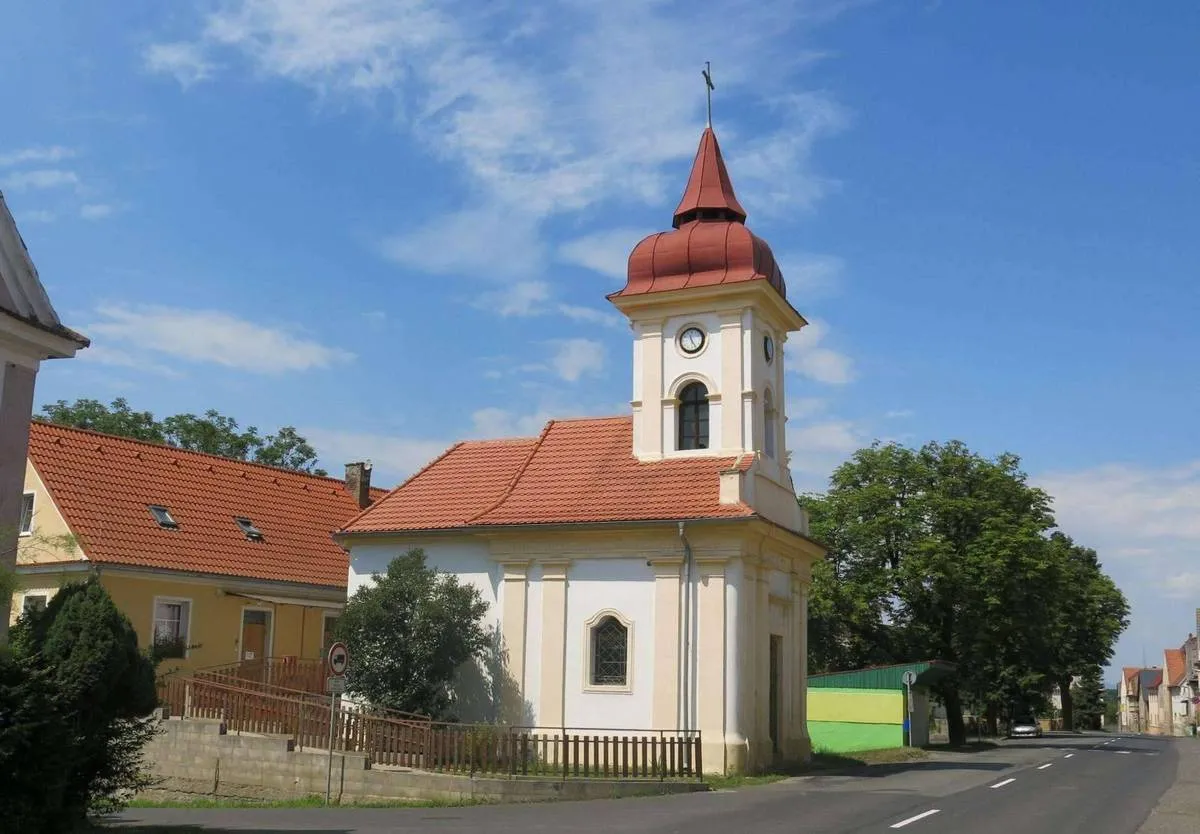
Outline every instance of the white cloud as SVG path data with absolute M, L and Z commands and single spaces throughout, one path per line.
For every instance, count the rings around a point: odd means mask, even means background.
M 183 42 L 151 44 L 143 54 L 144 65 L 149 71 L 173 76 L 181 86 L 186 87 L 211 77 L 217 66 L 206 58 L 204 48 L 196 44 Z
M 624 320 L 616 314 L 584 306 L 566 304 L 552 300 L 553 293 L 549 284 L 544 281 L 517 281 L 501 289 L 483 292 L 476 297 L 473 305 L 504 317 L 514 316 L 525 317 L 556 315 L 573 320 L 613 327 L 620 327 Z
M 290 333 L 281 328 L 258 324 L 215 310 L 193 310 L 156 306 L 102 305 L 96 309 L 100 318 L 83 329 L 98 340 L 102 337 L 116 343 L 111 349 L 113 354 L 134 357 L 137 362 L 147 355 L 160 354 L 194 362 L 206 362 L 240 370 L 271 374 L 322 368 L 349 361 L 355 357 L 348 351 L 323 345 L 311 339 Z
M 531 4 L 500 0 L 481 11 L 454 0 L 228 0 L 205 11 L 191 39 L 150 47 L 146 65 L 190 83 L 214 74 L 217 54 L 248 64 L 260 78 L 289 80 L 337 107 L 348 101 L 396 109 L 397 122 L 436 158 L 459 171 L 472 204 L 418 232 L 389 239 L 384 248 L 391 258 L 429 271 L 533 277 L 546 266 L 538 244 L 545 218 L 606 203 L 665 204 L 678 194 L 677 167 L 694 154 L 704 112 L 698 70 L 701 57 L 714 60 L 719 97 L 760 106 L 766 122 L 740 138 L 733 127 L 720 126 L 736 184 L 749 195 L 751 211 L 778 211 L 790 206 L 810 207 L 832 184 L 812 171 L 810 157 L 814 142 L 843 128 L 847 115 L 827 94 L 803 90 L 798 76 L 816 54 L 803 46 L 814 28 L 852 5 L 840 0 L 736 0 L 719 15 L 706 6 L 625 0 Z M 611 254 L 574 249 L 566 255 L 616 275 Z M 523 226 L 521 240 L 513 239 L 512 225 Z
M 6 176 L 3 181 L 4 187 L 13 191 L 20 191 L 40 189 L 48 189 L 79 185 L 79 179 L 77 174 L 71 171 L 58 169 L 35 169 L 15 172 Z
M 605 350 L 603 344 L 597 341 L 581 338 L 552 341 L 556 348 L 556 353 L 550 361 L 554 369 L 563 380 L 573 383 L 586 375 L 597 375 L 603 371 L 605 360 Z
M 523 414 L 497 407 L 488 407 L 472 412 L 472 437 L 484 439 L 507 437 L 525 437 L 538 435 L 553 415 L 544 410 L 538 410 L 532 413 Z
M 57 216 L 54 212 L 47 210 L 30 210 L 20 212 L 20 220 L 26 222 L 49 223 L 55 221 Z
M 777 257 L 786 282 L 789 294 L 809 300 L 832 293 L 840 287 L 845 266 L 844 259 L 831 255 L 796 253 Z
M 138 354 L 109 345 L 101 344 L 91 346 L 77 356 L 83 361 L 112 366 L 129 368 L 173 378 L 179 378 L 183 376 L 180 370 L 155 361 L 147 354 Z
M 316 449 L 322 464 L 333 476 L 340 477 L 344 463 L 369 459 L 373 465 L 372 480 L 374 486 L 388 487 L 395 484 L 417 471 L 441 454 L 450 446 L 451 442 L 367 432 L 358 432 L 319 428 L 297 429 Z
M 560 260 L 584 267 L 622 282 L 626 279 L 629 255 L 640 240 L 646 236 L 647 229 L 621 228 L 600 232 L 571 240 L 561 245 L 558 251 L 558 256 Z
M 855 451 L 870 443 L 862 428 L 851 421 L 832 417 L 818 422 L 800 423 L 789 415 L 786 432 L 793 480 L 798 491 L 823 491 L 827 488 L 829 475 Z
M 785 346 L 787 369 L 822 383 L 839 385 L 851 382 L 855 377 L 853 361 L 843 353 L 821 346 L 829 331 L 828 325 L 822 321 L 814 319 L 797 334 L 788 339 Z
M 798 419 L 810 417 L 826 409 L 828 401 L 822 398 L 810 397 L 790 399 L 786 405 L 786 412 L 789 419 Z
M 1200 599 L 1200 572 L 1184 572 L 1166 578 L 1165 591 L 1166 595 L 1174 599 L 1191 600 Z
M 31 147 L 7 153 L 0 154 L 0 167 L 22 165 L 31 163 L 40 164 L 57 162 L 75 156 L 75 151 L 69 148 L 55 145 L 43 147 Z
M 884 417 L 887 419 L 903 419 L 912 417 L 916 413 L 910 409 L 895 409 L 885 412 Z
M 110 204 L 85 204 L 80 209 L 80 215 L 83 219 L 92 220 L 97 220 L 107 218 L 116 212 L 116 207 Z

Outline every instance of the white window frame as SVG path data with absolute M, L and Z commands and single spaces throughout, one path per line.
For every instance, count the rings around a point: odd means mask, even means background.
M 268 623 L 263 660 L 273 656 L 273 647 L 274 631 L 276 623 L 274 609 L 269 607 L 257 605 L 243 605 L 239 617 L 239 623 L 236 661 L 241 662 L 244 658 L 244 648 L 243 643 L 245 620 L 245 612 L 250 611 L 264 611 L 268 616 Z
M 27 491 L 22 494 L 21 516 L 19 523 L 21 526 L 19 530 L 19 536 L 24 537 L 32 536 L 34 528 L 34 521 L 37 503 L 36 497 L 36 493 L 32 491 Z M 24 526 L 24 505 L 27 498 L 30 506 L 29 515 L 29 526 L 27 530 Z
M 634 627 L 634 622 L 615 609 L 607 608 L 597 612 L 584 623 L 583 641 L 584 639 L 583 691 L 593 693 L 622 694 L 633 694 L 635 658 Z M 626 679 L 624 684 L 594 684 L 592 678 L 594 656 L 594 631 L 607 617 L 614 617 L 626 630 Z
M 28 613 L 28 601 L 32 598 L 40 598 L 43 600 L 42 605 L 42 611 L 48 604 L 52 595 L 44 591 L 36 591 L 32 592 L 26 592 L 22 594 L 21 605 L 21 611 L 22 615 Z
M 170 659 L 186 659 L 190 657 L 192 637 L 192 623 L 194 607 L 194 601 L 190 598 L 174 596 L 154 596 L 151 617 L 150 644 L 155 645 L 157 634 L 157 625 L 159 621 L 157 610 L 160 603 L 171 604 L 186 604 L 187 622 L 183 636 L 184 650 L 183 657 Z

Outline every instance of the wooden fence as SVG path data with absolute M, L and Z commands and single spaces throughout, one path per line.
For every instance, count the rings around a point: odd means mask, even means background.
M 554 778 L 662 779 L 702 778 L 701 733 L 661 730 L 518 727 L 443 723 L 403 713 L 377 714 L 337 702 L 332 708 L 333 746 L 336 751 L 364 754 L 374 763 L 449 773 Z M 296 697 L 233 685 L 223 679 L 168 676 L 160 681 L 160 702 L 172 716 L 221 720 L 228 732 L 284 735 L 293 739 L 297 749 L 329 749 L 331 706 L 328 698 Z

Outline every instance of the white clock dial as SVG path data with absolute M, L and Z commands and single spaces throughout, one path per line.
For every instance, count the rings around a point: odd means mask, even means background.
M 703 331 L 696 327 L 689 327 L 681 333 L 679 341 L 680 346 L 685 353 L 690 354 L 694 354 L 701 350 L 705 341 L 705 336 Z

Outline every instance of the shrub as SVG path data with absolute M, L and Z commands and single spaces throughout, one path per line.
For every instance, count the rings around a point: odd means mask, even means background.
M 0 659 L 0 773 L 9 777 L 0 779 L 0 831 L 68 831 L 84 819 L 89 810 L 103 812 L 118 806 L 121 793 L 145 786 L 148 780 L 141 768 L 141 749 L 156 731 L 150 715 L 157 704 L 152 660 L 138 651 L 136 632 L 97 581 L 93 579 L 63 588 L 43 610 L 24 615 L 13 630 L 11 655 Z

